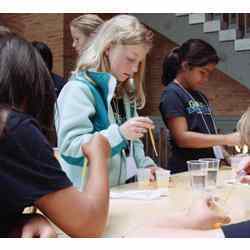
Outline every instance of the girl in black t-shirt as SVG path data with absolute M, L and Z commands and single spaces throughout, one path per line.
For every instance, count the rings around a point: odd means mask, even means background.
M 163 71 L 162 82 L 166 87 L 161 96 L 160 105 L 160 110 L 163 120 L 170 131 L 171 139 L 173 148 L 173 152 L 172 156 L 169 160 L 169 167 L 173 173 L 181 172 L 187 170 L 186 161 L 202 158 L 211 158 L 209 157 L 223 158 L 222 148 L 219 146 L 226 145 L 236 145 L 240 143 L 238 133 L 226 134 L 228 135 L 217 134 L 217 130 L 211 108 L 206 97 L 199 89 L 202 86 L 208 81 L 211 74 L 219 61 L 219 59 L 214 48 L 204 41 L 197 39 L 190 39 L 174 49 L 170 53 L 165 59 L 163 66 Z
M 12 33 L 5 35 L 0 35 L 0 157 L 0 237 L 54 237 L 55 233 L 46 218 L 41 215 L 31 215 L 23 214 L 24 207 L 35 206 L 55 224 L 67 234 L 76 237 L 95 237 L 101 235 L 105 226 L 108 212 L 109 198 L 109 184 L 107 166 L 110 150 L 109 144 L 103 136 L 97 135 L 87 144 L 83 145 L 81 149 L 89 161 L 88 179 L 83 192 L 79 192 L 72 184 L 61 168 L 48 141 L 52 138 L 55 98 L 52 79 L 41 57 L 32 44 Z

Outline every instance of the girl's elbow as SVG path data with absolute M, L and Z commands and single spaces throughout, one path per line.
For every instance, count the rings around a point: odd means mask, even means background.
M 187 148 L 188 147 L 188 143 L 186 139 L 181 137 L 180 138 L 176 138 L 175 143 L 176 141 L 177 146 L 180 148 Z

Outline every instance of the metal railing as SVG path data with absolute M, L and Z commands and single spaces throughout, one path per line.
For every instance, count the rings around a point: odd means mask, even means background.
M 236 34 L 237 39 L 250 38 L 250 14 L 242 13 L 207 13 L 206 16 L 206 21 L 219 20 L 221 21 L 221 28 L 222 30 L 231 29 L 236 29 Z

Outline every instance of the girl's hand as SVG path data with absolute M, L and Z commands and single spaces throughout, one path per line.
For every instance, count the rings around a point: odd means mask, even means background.
M 99 134 L 95 134 L 88 143 L 84 144 L 81 146 L 82 152 L 90 161 L 97 158 L 106 159 L 108 159 L 110 156 L 110 145 L 107 139 L 102 135 L 98 133 Z
M 43 215 L 39 214 L 22 214 L 21 218 L 20 219 L 16 221 L 15 225 L 11 230 L 8 237 L 15 238 L 21 238 L 19 237 L 26 238 L 56 238 L 57 234 L 55 230 L 49 222 Z
M 153 121 L 147 117 L 135 117 L 130 119 L 121 125 L 120 128 L 121 133 L 127 140 L 131 140 L 138 139 L 144 136 L 148 131 L 148 129 L 153 129 L 154 127 Z
M 217 198 L 207 197 L 206 199 L 200 200 L 195 203 L 190 209 L 186 216 L 189 223 L 187 223 L 187 228 L 204 230 L 213 229 L 214 229 L 216 225 L 224 224 L 228 224 L 231 220 L 229 216 L 226 215 L 224 209 L 219 206 L 217 202 L 218 200 Z
M 239 164 L 239 165 L 238 169 L 237 174 L 240 178 L 240 182 L 250 184 L 250 157 L 244 157 L 244 158 Z
M 156 170 L 159 169 L 160 171 L 161 168 L 155 165 L 151 165 L 146 168 L 150 169 L 150 173 L 149 180 L 151 182 L 156 181 Z
M 34 214 L 25 222 L 23 226 L 22 231 L 21 237 L 24 238 L 53 238 L 57 237 L 57 235 L 54 229 L 49 222 L 45 217 L 39 214 Z
M 233 132 L 235 133 L 226 134 L 225 137 L 225 145 L 230 146 L 241 145 L 241 140 L 239 132 Z

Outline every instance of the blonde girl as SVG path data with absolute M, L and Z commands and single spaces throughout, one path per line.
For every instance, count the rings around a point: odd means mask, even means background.
M 59 97 L 58 102 L 58 112 L 56 115 L 56 124 L 60 154 L 60 162 L 70 178 L 77 187 L 81 187 L 81 174 L 84 158 L 80 149 L 82 144 L 87 142 L 92 137 L 94 133 L 99 132 L 107 137 L 112 149 L 109 164 L 109 174 L 110 186 L 121 185 L 134 179 L 137 173 L 137 168 L 149 167 L 152 169 L 150 178 L 153 178 L 156 164 L 150 158 L 145 156 L 142 143 L 139 139 L 151 128 L 154 128 L 153 122 L 147 117 L 138 117 L 136 109 L 144 107 L 145 101 L 145 97 L 143 89 L 143 80 L 146 56 L 152 46 L 152 33 L 143 26 L 135 17 L 128 15 L 118 15 L 103 24 L 99 31 L 88 46 L 83 52 L 80 58 L 75 71 L 70 81 L 66 84 Z

